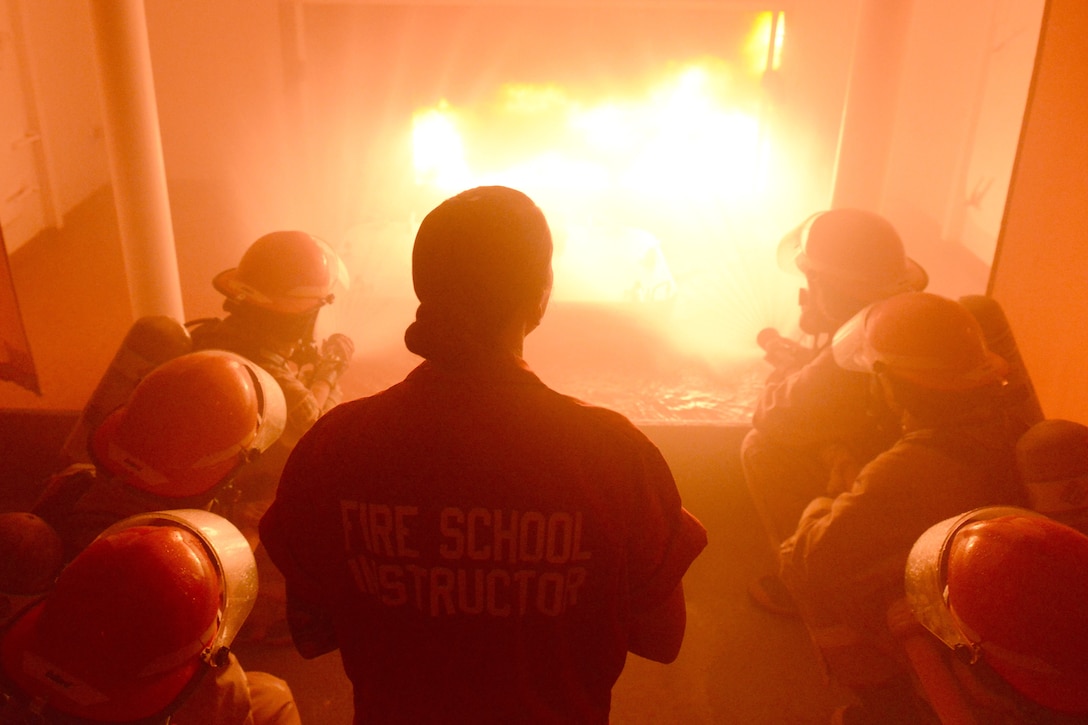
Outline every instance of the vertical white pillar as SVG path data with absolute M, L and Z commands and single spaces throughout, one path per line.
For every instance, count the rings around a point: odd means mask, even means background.
M 150 57 L 143 0 L 90 0 L 96 58 L 105 124 L 105 134 L 134 320 L 149 315 L 167 315 L 183 321 L 184 316 Z
M 836 158 L 831 207 L 855 207 L 878 211 L 881 203 L 894 122 L 895 107 L 899 88 L 902 61 L 911 14 L 912 0 L 861 0 L 859 17 Z

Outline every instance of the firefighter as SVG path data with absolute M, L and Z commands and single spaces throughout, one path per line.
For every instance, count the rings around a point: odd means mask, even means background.
M 264 673 L 244 673 L 229 647 L 250 610 L 258 588 L 250 545 L 230 523 L 209 511 L 183 509 L 142 514 L 122 520 L 102 533 L 63 569 L 49 593 L 28 607 L 0 634 L 0 721 L 18 724 L 114 722 L 169 723 L 176 725 L 294 725 L 300 721 L 287 683 Z
M 125 403 L 104 418 L 89 436 L 90 464 L 74 464 L 49 478 L 31 511 L 56 529 L 64 545 L 64 559 L 69 561 L 107 527 L 126 516 L 167 508 L 210 508 L 235 497 L 232 488 L 239 470 L 254 463 L 278 439 L 284 427 L 285 408 L 281 389 L 263 369 L 241 356 L 225 351 L 200 351 L 173 358 L 150 372 L 139 382 Z
M 924 270 L 906 255 L 899 235 L 887 220 L 871 212 L 855 209 L 838 209 L 814 214 L 780 240 L 777 259 L 784 270 L 803 273 L 806 286 L 800 290 L 800 329 L 812 339 L 812 347 L 781 344 L 782 338 L 769 329 L 760 338 L 780 342 L 768 350 L 768 358 L 775 366 L 758 398 L 750 431 L 742 444 L 742 462 L 746 483 L 774 551 L 792 532 L 805 506 L 813 497 L 845 490 L 861 466 L 895 441 L 899 423 L 872 393 L 870 374 L 838 368 L 831 354 L 830 340 L 840 325 L 868 304 L 904 291 L 923 290 L 929 281 Z M 776 575 L 768 574 L 753 580 L 748 595 L 759 606 L 780 614 L 795 614 L 794 604 Z
M 265 370 L 280 384 L 286 404 L 286 427 L 276 444 L 240 476 L 236 489 L 243 494 L 222 512 L 245 531 L 255 533 L 258 521 L 272 501 L 286 458 L 300 437 L 325 413 L 344 399 L 339 382 L 354 354 L 354 345 L 348 336 L 336 332 L 317 345 L 315 327 L 320 310 L 333 302 L 336 293 L 348 286 L 348 274 L 341 259 L 326 242 L 302 231 L 274 231 L 259 238 L 244 252 L 237 266 L 216 274 L 211 284 L 225 297 L 223 307 L 227 317 L 196 320 L 187 324 L 195 349 L 225 349 L 247 357 Z M 283 610 L 285 597 L 279 571 L 267 561 L 263 548 L 256 551 L 263 582 L 262 597 L 246 635 L 247 639 L 288 643 Z
M 843 369 L 872 374 L 888 408 L 899 416 L 901 434 L 895 444 L 865 465 L 845 493 L 815 497 L 805 508 L 796 528 L 779 550 L 780 575 L 797 602 L 802 616 L 832 677 L 856 693 L 860 703 L 844 711 L 844 722 L 914 723 L 922 715 L 904 664 L 887 652 L 896 650 L 885 619 L 890 604 L 903 597 L 903 570 L 913 543 L 930 526 L 946 518 L 985 505 L 1023 505 L 1026 500 L 1015 466 L 1015 443 L 1024 430 L 1004 400 L 1006 361 L 988 349 L 979 323 L 960 302 L 924 292 L 907 292 L 872 304 L 838 329 L 832 345 L 833 358 Z
M 970 677 L 976 686 L 966 691 L 986 693 L 985 697 L 971 699 L 971 706 L 979 711 L 979 722 L 1083 723 L 1088 715 L 1088 619 L 1084 615 L 1084 603 L 1088 598 L 1088 536 L 1035 511 L 1011 507 L 983 507 L 942 521 L 925 532 L 912 548 L 907 568 L 906 593 L 916 619 L 958 656 L 943 660 L 956 678 Z M 922 680 L 945 673 L 917 672 Z
M 282 387 L 287 405 L 287 426 L 279 443 L 288 450 L 319 416 L 344 398 L 338 383 L 354 352 L 353 342 L 344 334 L 334 333 L 318 346 L 313 332 L 320 310 L 334 300 L 335 293 L 349 284 L 346 269 L 338 255 L 324 242 L 301 231 L 276 231 L 260 237 L 244 253 L 237 267 L 226 270 L 213 277 L 213 287 L 225 296 L 224 307 L 227 317 L 197 320 L 187 323 L 195 349 L 224 349 L 245 356 L 269 372 Z

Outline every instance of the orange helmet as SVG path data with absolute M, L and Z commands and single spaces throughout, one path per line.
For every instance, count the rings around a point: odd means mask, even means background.
M 788 270 L 797 268 L 807 276 L 821 279 L 842 293 L 861 301 L 871 301 L 906 291 L 920 291 L 926 287 L 929 279 L 923 268 L 905 255 L 902 241 L 892 225 L 882 217 L 874 213 L 858 209 L 836 209 L 813 214 L 779 241 L 778 258 L 780 266 Z
M 63 562 L 63 544 L 60 536 L 46 521 L 29 512 L 8 512 L 0 514 L 0 593 L 14 595 L 31 595 L 43 592 L 49 587 Z
M 833 351 L 836 362 L 845 369 L 867 372 L 880 371 L 927 389 L 951 391 L 964 391 L 1003 381 L 1008 372 L 1008 365 L 1002 358 L 989 350 L 979 323 L 961 303 L 934 294 L 922 292 L 907 292 L 872 303 L 844 324 L 834 336 Z
M 217 349 L 186 354 L 164 363 L 143 378 L 125 404 L 109 415 L 92 434 L 91 449 L 97 464 L 132 487 L 161 496 L 178 499 L 207 494 L 240 465 L 267 448 L 283 433 L 287 410 L 281 388 L 266 371 L 241 356 Z
M 62 714 L 96 721 L 131 722 L 171 710 L 202 667 L 220 665 L 225 651 L 250 610 L 257 591 L 255 560 L 246 540 L 230 522 L 206 511 L 180 510 L 143 514 L 123 521 L 106 530 L 62 571 L 51 594 L 14 622 L 0 643 L 0 663 L 6 676 L 26 697 Z
M 348 286 L 348 275 L 342 261 L 327 243 L 306 233 L 298 231 L 277 231 L 265 235 L 256 240 L 243 255 L 237 267 L 223 271 L 214 277 L 213 286 L 231 300 L 275 312 L 290 314 L 304 314 L 331 302 L 335 289 Z
M 908 560 L 906 584 L 908 598 L 918 620 L 950 647 L 968 652 L 972 661 L 983 660 L 1007 683 L 1031 701 L 1063 713 L 1088 714 L 1088 619 L 1084 614 L 1084 602 L 1088 600 L 1088 536 L 1033 511 L 1014 507 L 986 507 L 946 520 L 932 527 L 916 542 Z

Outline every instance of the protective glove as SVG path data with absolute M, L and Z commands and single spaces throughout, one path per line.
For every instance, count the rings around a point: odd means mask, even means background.
M 314 382 L 321 381 L 325 382 L 332 387 L 347 368 L 354 351 L 354 346 L 351 340 L 345 335 L 338 333 L 333 333 L 322 343 L 319 361 L 315 366 L 312 378 Z
M 321 351 L 321 359 L 334 358 L 341 360 L 346 364 L 352 358 L 354 351 L 354 346 L 352 340 L 345 335 L 338 333 L 334 333 L 327 338 L 322 344 Z

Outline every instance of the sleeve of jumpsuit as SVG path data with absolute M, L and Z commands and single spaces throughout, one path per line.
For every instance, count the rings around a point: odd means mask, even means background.
M 815 500 L 806 508 L 793 535 L 782 544 L 779 554 L 780 572 L 783 580 L 802 601 L 813 607 L 840 611 L 845 602 L 851 605 L 870 600 L 876 592 L 901 582 L 906 556 L 917 535 L 916 531 L 928 508 L 920 482 L 941 480 L 940 460 L 923 452 L 892 449 L 875 459 L 861 471 L 851 490 L 834 498 L 822 497 Z
M 866 434 L 874 425 L 869 415 L 870 375 L 844 370 L 836 365 L 829 347 L 822 350 L 815 359 L 796 372 L 778 381 L 768 382 L 760 395 L 753 418 L 753 427 L 759 432 L 794 446 L 814 445 L 836 440 L 849 441 Z

